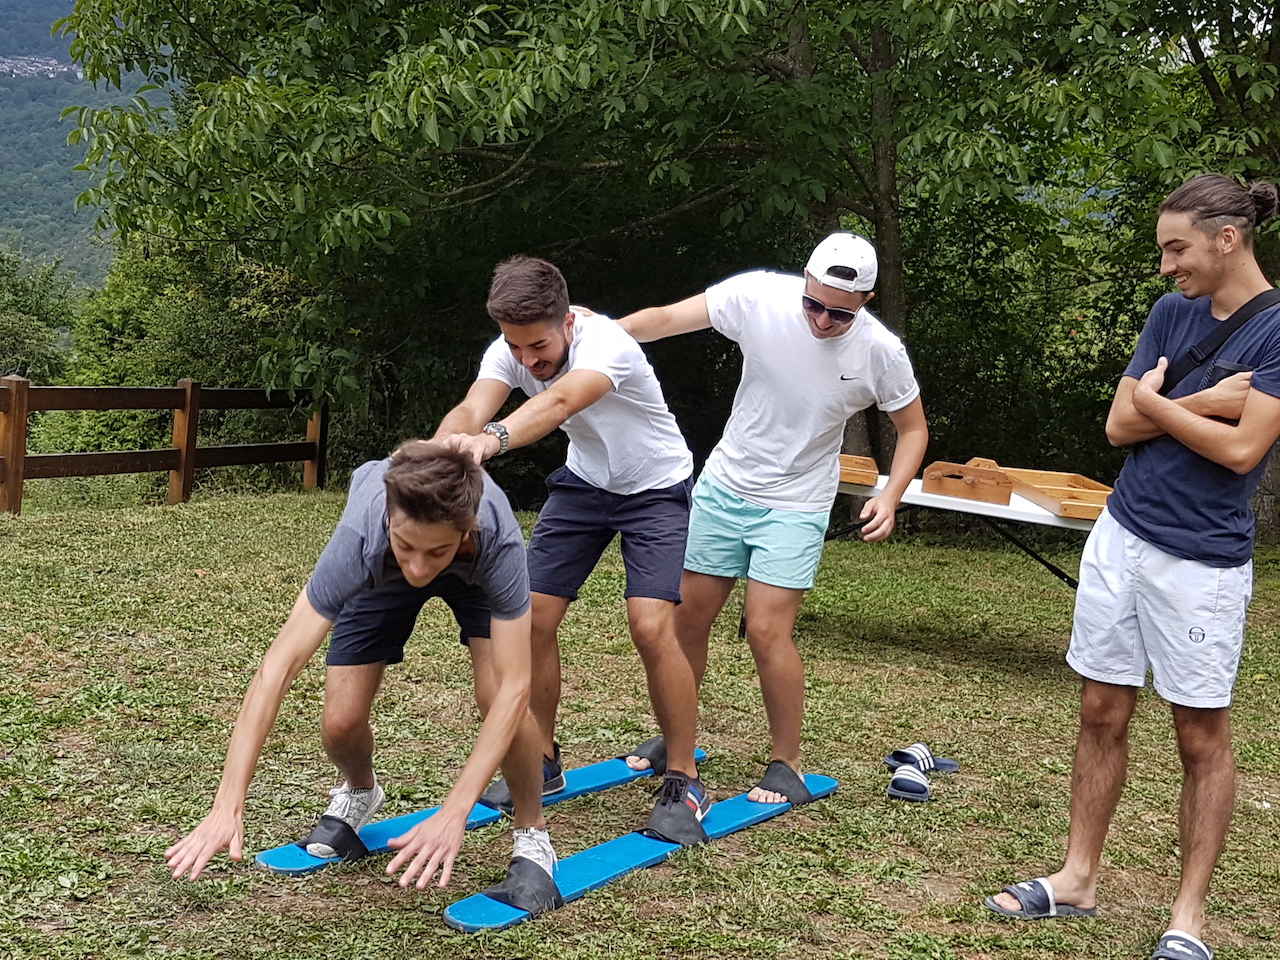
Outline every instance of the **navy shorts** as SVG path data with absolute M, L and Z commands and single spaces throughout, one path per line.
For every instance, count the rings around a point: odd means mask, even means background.
M 423 587 L 413 587 L 400 577 L 380 586 L 360 593 L 346 603 L 334 624 L 325 663 L 331 666 L 361 665 L 382 662 L 393 664 L 403 661 L 405 645 L 413 631 L 419 612 L 430 598 L 439 597 L 449 606 L 460 628 L 460 641 L 465 644 L 471 637 L 490 637 L 490 609 L 487 596 L 480 587 L 466 583 L 456 576 L 446 573 Z
M 621 535 L 621 551 L 627 576 L 626 597 L 644 597 L 680 602 L 680 585 L 689 521 L 691 478 L 670 486 L 627 495 L 615 494 L 589 484 L 563 466 L 551 474 L 547 481 L 549 496 L 534 527 L 527 552 L 531 591 L 573 600 L 616 533 Z

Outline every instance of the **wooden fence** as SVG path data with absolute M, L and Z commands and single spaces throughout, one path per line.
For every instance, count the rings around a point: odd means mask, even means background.
M 19 515 L 25 480 L 160 471 L 169 471 L 168 504 L 184 502 L 190 498 L 196 468 L 304 461 L 303 484 L 306 489 L 324 488 L 328 424 L 327 412 L 323 407 L 309 418 L 305 441 L 273 443 L 197 446 L 197 420 L 201 409 L 284 409 L 297 405 L 279 390 L 272 396 L 262 389 L 206 388 L 187 378 L 168 388 L 33 386 L 24 377 L 8 376 L 0 378 L 0 510 Z M 169 448 L 91 453 L 30 454 L 26 451 L 28 416 L 35 411 L 173 410 L 173 445 Z

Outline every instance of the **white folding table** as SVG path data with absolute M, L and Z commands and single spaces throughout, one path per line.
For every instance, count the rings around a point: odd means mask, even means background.
M 952 511 L 976 516 L 1002 536 L 1043 565 L 1072 588 L 1077 588 L 1077 581 L 1016 537 L 996 521 L 1015 521 L 1076 530 L 1087 532 L 1092 529 L 1095 521 L 1058 516 L 1013 492 L 1009 505 L 1005 505 L 923 492 L 921 479 L 912 479 L 902 498 L 901 505 Z M 876 484 L 871 486 L 841 482 L 838 492 L 865 497 L 873 497 L 882 492 L 888 480 L 888 476 L 880 475 Z M 830 535 L 829 539 L 850 531 L 855 525 Z

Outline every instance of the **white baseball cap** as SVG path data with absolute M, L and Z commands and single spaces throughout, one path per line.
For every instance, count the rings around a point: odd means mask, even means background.
M 824 285 L 849 292 L 866 292 L 874 289 L 878 270 L 876 252 L 871 243 L 863 237 L 847 232 L 838 232 L 827 236 L 812 252 L 806 266 L 808 274 Z M 846 267 L 856 272 L 856 278 L 851 280 L 828 273 L 834 267 Z

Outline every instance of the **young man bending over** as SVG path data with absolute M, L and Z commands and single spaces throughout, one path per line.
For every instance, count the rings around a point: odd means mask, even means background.
M 476 697 L 485 718 L 470 756 L 440 811 L 390 843 L 399 850 L 386 869 L 389 875 L 404 867 L 399 883 L 425 889 L 439 868 L 439 886 L 447 885 L 472 807 L 500 764 L 512 788 L 515 810 L 514 855 L 507 881 L 485 892 L 535 913 L 559 903 L 553 876 L 555 860 L 541 806 L 540 740 L 528 708 L 530 684 L 530 602 L 522 533 L 504 494 L 470 458 L 436 444 L 416 443 L 403 446 L 393 457 L 364 464 L 354 473 L 345 510 L 310 579 L 250 685 L 235 726 L 213 808 L 197 828 L 165 853 L 175 879 L 187 872 L 195 880 L 214 855 L 225 848 L 236 861 L 243 857 L 243 807 L 253 770 L 288 688 L 333 628 L 328 653 L 322 732 L 323 747 L 343 777 L 320 823 L 302 843 L 315 857 L 358 856 L 365 851 L 355 832 L 375 816 L 385 797 L 372 766 L 371 706 L 388 664 L 400 662 L 420 609 L 429 598 L 439 596 L 451 607 L 474 662 Z

